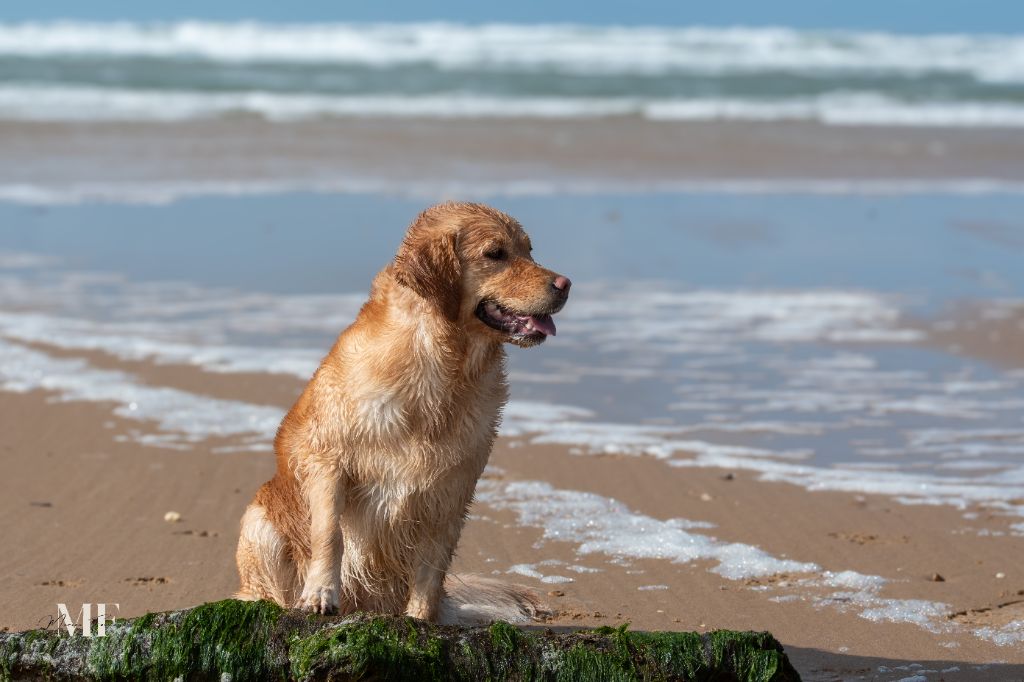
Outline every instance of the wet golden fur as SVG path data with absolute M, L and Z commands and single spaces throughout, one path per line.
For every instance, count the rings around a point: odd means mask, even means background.
M 364 610 L 408 615 L 429 620 L 457 620 L 450 612 L 479 600 L 521 613 L 529 614 L 536 605 L 530 593 L 480 580 L 445 579 L 478 478 L 488 459 L 507 394 L 504 342 L 532 346 L 544 337 L 513 337 L 480 321 L 476 312 L 486 299 L 527 315 L 558 312 L 568 294 L 551 283 L 559 276 L 533 262 L 529 239 L 515 219 L 480 204 L 446 203 L 424 211 L 410 227 L 393 262 L 375 277 L 369 298 L 352 325 L 344 330 L 281 425 L 275 441 L 277 474 L 259 489 L 244 515 L 237 555 L 241 598 L 271 600 L 317 612 Z

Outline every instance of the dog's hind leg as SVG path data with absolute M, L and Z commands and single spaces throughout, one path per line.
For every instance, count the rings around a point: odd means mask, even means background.
M 285 607 L 293 605 L 298 595 L 299 583 L 298 570 L 287 543 L 278 530 L 266 516 L 264 508 L 257 504 L 250 504 L 242 518 L 240 538 L 236 554 L 236 561 L 241 582 L 241 586 L 234 598 L 246 600 L 269 599 Z

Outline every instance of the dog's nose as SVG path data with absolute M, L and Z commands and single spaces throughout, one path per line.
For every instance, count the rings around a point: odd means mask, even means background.
M 555 289 L 559 291 L 563 294 L 567 294 L 571 286 L 571 281 L 566 277 L 559 275 L 553 280 L 552 285 Z

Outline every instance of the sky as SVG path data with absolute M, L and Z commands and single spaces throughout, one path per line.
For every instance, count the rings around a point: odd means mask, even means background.
M 344 0 L 158 0 L 0 0 L 0 21 L 20 21 L 70 19 L 151 21 L 195 18 L 226 21 L 248 19 L 276 22 L 369 21 L 418 21 L 441 20 L 474 23 L 497 21 L 524 23 L 556 22 L 640 25 L 782 25 L 800 28 L 838 28 L 920 33 L 935 32 L 975 32 L 1024 33 L 1024 0 L 588 0 L 522 0 L 500 3 L 477 0 L 404 0 L 348 2 Z

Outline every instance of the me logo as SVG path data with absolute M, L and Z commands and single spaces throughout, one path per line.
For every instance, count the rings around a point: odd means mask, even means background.
M 74 637 L 76 633 L 76 622 L 72 619 L 65 603 L 57 603 L 57 621 L 67 629 L 69 636 Z M 91 631 L 92 619 L 92 603 L 83 603 L 79 614 L 82 627 L 82 635 L 88 638 L 93 636 Z M 106 633 L 106 616 L 108 603 L 97 603 L 96 625 L 96 637 L 104 637 Z M 119 611 L 120 607 L 119 603 L 109 604 Z M 111 616 L 110 623 L 116 623 L 116 618 Z

